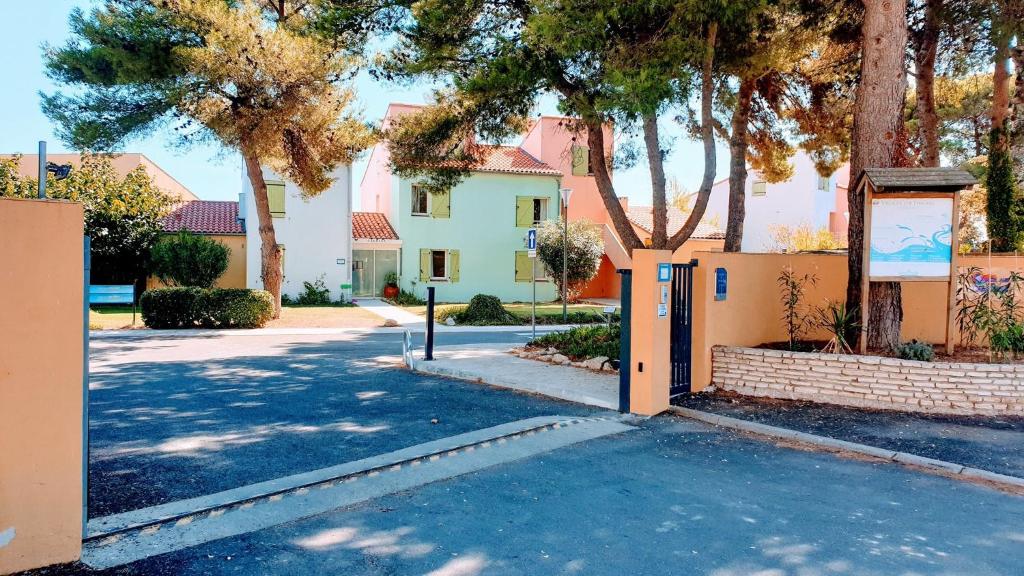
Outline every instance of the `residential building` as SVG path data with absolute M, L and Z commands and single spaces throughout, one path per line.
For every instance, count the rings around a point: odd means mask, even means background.
M 435 287 L 436 300 L 443 302 L 465 302 L 477 294 L 490 294 L 507 301 L 529 301 L 533 294 L 531 268 L 525 244 L 528 229 L 543 221 L 558 218 L 561 172 L 546 164 L 518 146 L 485 146 L 486 159 L 471 168 L 469 177 L 446 192 L 429 192 L 422 179 L 401 177 L 392 172 L 386 143 L 379 143 L 373 148 L 361 187 L 361 206 L 375 208 L 376 234 L 362 232 L 361 236 L 386 236 L 385 240 L 398 247 L 400 287 L 423 298 L 429 285 Z M 553 282 L 541 278 L 537 285 L 537 299 L 550 301 L 557 296 Z M 384 119 L 385 125 L 397 115 L 416 110 L 414 106 L 392 105 Z M 357 238 L 361 248 L 357 262 L 369 263 L 365 238 Z M 386 269 L 391 270 L 390 256 L 378 252 L 372 257 L 378 270 L 383 256 Z M 380 271 L 375 271 L 373 286 L 380 282 Z M 384 224 L 391 226 L 392 236 L 384 229 Z M 355 220 L 369 219 L 359 215 Z
M 238 201 L 219 201 L 191 200 L 178 205 L 169 215 L 164 218 L 162 224 L 165 234 L 172 235 L 184 230 L 194 234 L 206 236 L 221 243 L 229 249 L 228 267 L 225 272 L 214 285 L 223 288 L 245 288 L 247 283 L 247 242 L 244 222 L 239 218 Z M 161 280 L 151 276 L 147 282 L 147 289 L 163 286 Z
M 109 155 L 112 166 L 119 176 L 123 176 L 140 166 L 144 167 L 155 185 L 179 201 L 199 200 L 197 196 L 143 154 L 139 153 L 124 153 Z M 38 154 L 26 154 L 19 157 L 18 172 L 24 176 L 34 178 L 38 177 Z M 81 154 L 46 154 L 46 161 L 61 165 L 71 165 L 74 169 L 81 165 Z M 16 155 L 0 155 L 9 158 Z
M 721 251 L 723 247 L 724 233 L 719 227 L 708 222 L 706 217 L 698 225 L 690 237 L 673 255 L 673 261 L 679 263 L 687 263 L 694 257 L 694 253 L 704 251 Z M 649 245 L 653 228 L 653 206 L 630 206 L 627 199 L 623 198 L 621 201 L 635 233 L 641 238 L 645 245 Z M 684 225 L 689 215 L 671 206 L 667 210 L 667 220 L 666 232 L 669 237 L 677 233 Z
M 263 169 L 277 243 L 283 248 L 283 266 L 282 294 L 295 298 L 304 291 L 304 282 L 314 283 L 321 279 L 330 292 L 331 300 L 350 299 L 352 295 L 352 263 L 351 166 L 339 166 L 331 175 L 333 183 L 327 190 L 313 197 L 306 197 L 297 185 L 282 178 L 267 168 Z M 258 219 L 250 181 L 243 171 L 239 205 L 246 236 L 246 285 L 250 288 L 264 289 L 261 275 L 262 249 Z
M 352 284 L 354 297 L 374 297 L 382 294 L 386 279 L 390 273 L 399 274 L 402 242 L 384 214 L 377 212 L 352 212 L 352 223 L 353 246 L 352 253 Z
M 762 252 L 778 250 L 774 236 L 784 229 L 792 230 L 804 226 L 813 230 L 828 229 L 838 238 L 845 238 L 848 219 L 846 204 L 846 189 L 849 179 L 849 164 L 844 165 L 834 174 L 827 177 L 819 175 L 811 157 L 805 151 L 798 151 L 791 160 L 794 170 L 793 176 L 787 181 L 769 184 L 757 170 L 749 170 L 745 188 L 745 214 L 741 249 L 745 252 Z M 728 219 L 729 180 L 724 179 L 714 183 L 705 217 L 717 222 L 724 229 Z

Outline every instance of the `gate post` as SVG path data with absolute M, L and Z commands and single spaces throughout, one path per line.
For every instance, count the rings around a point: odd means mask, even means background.
M 633 263 L 631 284 L 630 327 L 630 343 L 629 366 L 620 366 L 620 370 L 626 369 L 630 371 L 630 397 L 629 404 L 630 412 L 645 415 L 654 415 L 669 409 L 671 329 L 671 301 L 670 290 L 672 251 L 638 249 L 633 251 L 632 258 Z

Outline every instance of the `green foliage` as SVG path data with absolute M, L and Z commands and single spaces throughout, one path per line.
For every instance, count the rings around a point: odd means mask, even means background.
M 84 154 L 80 165 L 71 171 L 69 177 L 63 180 L 47 179 L 47 197 L 81 202 L 84 210 L 84 234 L 91 238 L 91 271 L 93 284 L 128 284 L 143 279 L 148 270 L 150 250 L 162 232 L 162 219 L 172 207 L 173 198 L 154 184 L 144 167 L 137 167 L 123 177 L 118 175 L 109 156 Z M 0 162 L 0 196 L 35 197 L 37 180 L 18 176 L 13 161 Z
M 577 301 L 582 286 L 597 274 L 604 248 L 600 229 L 585 221 L 569 222 L 568 231 L 568 263 L 566 268 L 568 279 L 568 302 Z M 537 230 L 537 251 L 538 257 L 557 287 L 560 296 L 562 292 L 563 248 L 563 224 L 561 220 L 555 221 L 548 220 L 542 223 Z
M 620 345 L 620 325 L 596 325 L 594 326 L 580 326 L 564 332 L 554 332 L 540 337 L 532 341 L 527 345 L 538 347 L 552 347 L 573 360 L 582 360 L 600 356 L 605 356 L 614 360 L 619 359 Z
M 464 310 L 456 316 L 457 323 L 468 325 L 516 325 L 521 323 L 520 318 L 506 309 L 502 304 L 500 299 L 494 296 L 481 294 L 477 294 L 470 301 Z
M 210 288 L 227 269 L 230 249 L 219 242 L 210 238 L 182 230 L 176 235 L 163 238 L 151 248 L 151 272 L 168 285 Z
M 295 304 L 308 306 L 317 305 L 327 305 L 331 303 L 330 296 L 330 292 L 325 283 L 325 275 L 321 274 L 313 283 L 304 280 L 303 284 L 304 288 L 297 298 Z
M 269 292 L 249 289 L 208 289 L 192 287 L 172 287 L 145 291 L 140 300 L 143 321 L 147 327 L 156 329 L 177 328 L 260 328 L 273 316 L 273 301 Z
M 812 321 L 814 325 L 830 334 L 831 338 L 824 348 L 824 352 L 839 353 L 853 353 L 850 343 L 847 339 L 848 335 L 855 333 L 860 327 L 855 308 L 847 308 L 845 302 L 828 301 L 824 307 L 816 308 L 814 317 Z
M 426 304 L 426 301 L 420 298 L 413 293 L 402 289 L 395 298 L 388 299 L 389 302 L 397 306 L 421 306 Z
M 981 275 L 981 270 L 975 266 L 960 274 L 957 290 L 957 305 L 956 320 L 963 344 L 972 345 L 984 338 L 992 355 L 999 358 L 1024 352 L 1024 339 L 1021 335 L 1024 330 L 1024 309 L 1019 301 L 1020 290 L 1024 284 L 1024 277 L 1012 270 L 1005 279 Z M 978 278 L 989 279 L 987 283 L 983 280 L 979 286 Z
M 934 347 L 930 344 L 921 342 L 914 340 L 901 344 L 897 351 L 898 356 L 903 359 L 930 362 L 934 360 Z
M 1002 127 L 992 127 L 986 184 L 987 194 L 987 221 L 988 231 L 993 251 L 1004 252 L 1017 250 L 1024 234 L 1024 217 L 1014 178 L 1012 157 L 1008 150 L 995 143 L 1006 136 L 1007 124 Z
M 789 350 L 795 350 L 801 340 L 812 325 L 812 317 L 802 305 L 802 301 L 807 287 L 816 285 L 817 279 L 815 275 L 811 274 L 797 275 L 790 266 L 785 266 L 777 279 L 780 290 L 780 300 L 783 306 L 783 314 L 781 319 L 787 331 Z
M 399 284 L 399 277 L 397 273 L 392 271 L 385 274 L 384 279 L 384 285 L 386 286 L 397 287 Z
M 448 319 L 452 319 L 458 323 L 462 314 L 466 311 L 466 305 L 448 305 L 446 306 L 440 306 L 435 309 L 434 317 L 436 322 L 445 323 Z

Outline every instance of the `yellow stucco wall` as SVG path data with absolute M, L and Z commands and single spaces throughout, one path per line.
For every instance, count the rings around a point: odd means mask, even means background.
M 786 339 L 786 331 L 781 319 L 783 311 L 777 279 L 784 266 L 791 266 L 798 275 L 813 273 L 817 278 L 816 286 L 807 286 L 804 306 L 821 306 L 828 300 L 844 301 L 847 281 L 846 255 L 801 254 L 772 254 L 700 252 L 695 254 L 700 264 L 694 271 L 693 338 L 693 390 L 698 391 L 707 386 L 711 376 L 711 348 L 716 345 L 749 346 Z M 945 283 L 903 282 L 903 317 L 902 336 L 904 340 L 916 339 L 933 343 L 943 343 L 945 338 L 947 287 Z M 999 271 L 1024 269 L 1024 257 L 1006 256 L 962 256 L 959 260 L 960 270 L 973 266 Z M 728 287 L 726 301 L 715 301 L 715 269 L 720 267 L 727 269 Z M 810 338 L 828 339 L 827 333 L 811 331 Z M 959 345 L 958 333 L 953 341 Z
M 216 282 L 215 286 L 223 288 L 246 288 L 246 260 L 245 235 L 207 235 L 208 237 L 221 243 L 228 247 L 230 251 L 228 266 L 224 274 Z M 147 289 L 151 289 L 165 286 L 166 285 L 153 275 L 147 279 Z
M 76 559 L 80 556 L 82 520 L 83 314 L 83 211 L 80 204 L 55 201 L 0 199 L 0 292 L 6 303 L 0 318 L 0 574 Z

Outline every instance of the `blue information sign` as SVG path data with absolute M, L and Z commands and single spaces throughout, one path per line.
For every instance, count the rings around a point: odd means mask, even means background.
M 726 299 L 727 291 L 727 273 L 726 269 L 720 267 L 715 270 L 715 301 L 721 301 Z
M 528 230 L 527 242 L 527 246 L 528 250 L 536 250 L 536 246 L 537 230 L 532 228 Z
M 670 263 L 658 263 L 658 282 L 667 282 L 671 281 L 671 277 L 672 271 Z

